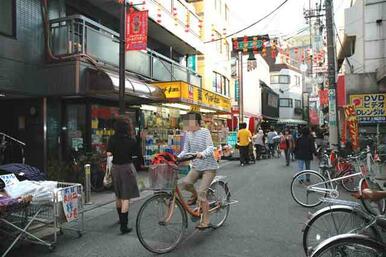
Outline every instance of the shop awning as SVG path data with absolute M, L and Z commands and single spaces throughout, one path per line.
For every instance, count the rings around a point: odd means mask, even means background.
M 87 71 L 87 95 L 91 95 L 97 97 L 112 99 L 118 99 L 119 89 L 119 77 L 117 73 L 111 71 L 103 70 L 97 70 L 89 68 Z M 125 86 L 125 100 L 131 104 L 143 104 L 148 103 L 165 101 L 165 95 L 161 89 L 135 77 L 134 76 L 126 75 Z
M 277 124 L 292 124 L 303 125 L 307 125 L 308 123 L 308 122 L 303 120 L 289 119 L 278 119 Z
M 231 113 L 231 102 L 229 98 L 202 88 L 198 87 L 182 81 L 175 81 L 171 82 L 159 82 L 151 83 L 161 89 L 164 93 L 168 103 L 180 104 L 180 103 L 192 106 L 200 107 L 201 110 L 206 109 L 213 111 L 217 113 Z

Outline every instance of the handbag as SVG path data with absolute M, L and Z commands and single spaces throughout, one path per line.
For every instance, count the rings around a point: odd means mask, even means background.
M 106 189 L 110 189 L 112 186 L 112 176 L 111 172 L 112 164 L 112 157 L 108 157 L 107 160 L 106 171 L 104 175 L 103 182 L 103 184 Z

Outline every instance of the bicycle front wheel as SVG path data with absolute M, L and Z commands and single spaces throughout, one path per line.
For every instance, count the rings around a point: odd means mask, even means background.
M 229 203 L 230 199 L 230 195 L 229 190 L 225 183 L 221 181 L 217 181 L 211 185 L 208 191 L 207 198 L 211 209 L 216 208 L 210 216 L 210 222 L 214 228 L 218 228 L 223 225 L 229 214 L 230 209 L 230 205 Z
M 147 200 L 141 207 L 138 213 L 136 224 L 137 235 L 139 240 L 144 247 L 151 252 L 161 254 L 172 251 L 182 239 L 185 230 L 187 226 L 187 218 L 186 213 L 178 199 L 176 199 L 173 205 L 173 196 L 166 193 L 161 193 L 155 195 Z M 172 213 L 169 219 L 170 213 L 171 211 Z
M 338 257 L 342 256 L 347 257 L 386 257 L 386 246 L 380 242 L 363 235 L 353 234 L 347 234 L 345 235 L 339 235 L 331 238 L 323 242 L 313 253 L 310 257 L 329 257 L 334 256 Z
M 304 207 L 314 207 L 322 203 L 321 197 L 325 197 L 327 194 L 327 186 L 325 178 L 316 171 L 309 170 L 305 170 L 296 174 L 293 178 L 291 184 L 291 194 L 294 200 L 299 204 Z
M 339 206 L 335 205 L 324 208 L 315 213 L 311 219 L 307 222 L 303 232 L 303 244 L 304 250 L 307 256 L 311 252 L 322 242 L 333 236 L 343 234 L 360 232 L 370 236 L 370 237 L 375 238 L 379 235 L 378 231 L 372 226 L 368 228 L 365 227 L 371 222 L 369 218 L 361 212 L 354 208 L 347 206 Z

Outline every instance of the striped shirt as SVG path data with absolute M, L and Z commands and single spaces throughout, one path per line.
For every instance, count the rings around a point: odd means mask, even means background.
M 199 130 L 192 132 L 186 132 L 185 140 L 182 152 L 177 156 L 182 157 L 187 153 L 200 153 L 205 157 L 202 159 L 194 159 L 192 162 L 192 168 L 198 171 L 215 170 L 219 169 L 217 161 L 214 158 L 213 151 L 214 153 L 214 148 L 210 132 L 207 128 L 200 128 Z

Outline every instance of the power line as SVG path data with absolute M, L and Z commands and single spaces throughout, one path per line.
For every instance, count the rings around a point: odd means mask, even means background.
M 270 16 L 278 10 L 286 3 L 290 0 L 284 0 L 283 2 L 272 11 L 260 19 L 245 27 L 239 30 L 224 37 L 222 37 L 212 40 L 204 42 L 205 44 L 208 43 L 219 41 L 233 36 L 254 26 Z

